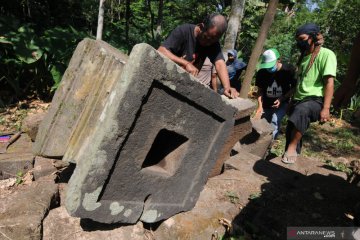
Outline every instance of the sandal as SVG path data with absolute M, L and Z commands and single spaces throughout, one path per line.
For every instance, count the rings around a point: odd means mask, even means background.
M 298 154 L 297 153 L 291 154 L 287 154 L 289 153 L 285 152 L 281 160 L 283 163 L 288 164 L 294 164 L 296 162 Z

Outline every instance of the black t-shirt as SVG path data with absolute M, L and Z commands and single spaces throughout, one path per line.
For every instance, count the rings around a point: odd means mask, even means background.
M 194 66 L 200 70 L 207 56 L 213 64 L 220 59 L 224 59 L 219 42 L 207 47 L 201 46 L 199 42 L 195 39 L 194 30 L 196 25 L 192 24 L 183 24 L 174 29 L 163 43 L 162 46 L 171 51 L 174 55 L 185 58 L 188 61 L 193 61 L 195 58 Z
M 290 89 L 296 86 L 295 71 L 292 65 L 287 64 L 283 63 L 282 68 L 274 73 L 270 73 L 265 69 L 261 69 L 257 72 L 255 85 L 262 89 L 262 96 L 263 108 L 269 108 L 273 105 L 275 100 L 286 94 Z

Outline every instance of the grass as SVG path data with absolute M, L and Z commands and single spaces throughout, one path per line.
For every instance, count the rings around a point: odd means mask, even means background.
M 336 163 L 331 160 L 324 160 L 325 165 L 330 167 L 337 171 L 340 171 L 346 173 L 348 175 L 350 175 L 352 172 L 352 170 L 345 164 L 341 162 L 336 162 Z
M 306 149 L 306 155 L 311 156 L 319 156 L 323 155 L 323 151 L 326 151 L 330 156 L 339 157 L 345 157 L 351 155 L 356 155 L 355 146 L 359 145 L 360 141 L 359 130 L 352 128 L 349 126 L 336 127 L 329 124 L 320 125 L 316 123 L 312 123 L 310 128 L 305 134 L 303 138 L 304 140 L 304 145 Z
M 257 193 L 250 194 L 249 199 L 252 200 L 256 199 L 260 197 L 261 197 L 261 192 Z
M 23 177 L 24 175 L 22 171 L 20 171 L 16 173 L 16 183 L 15 181 L 16 185 L 22 184 L 20 183 L 23 183 Z
M 227 191 L 226 194 L 226 195 L 231 203 L 236 204 L 238 204 L 240 202 L 239 195 L 238 197 L 237 193 L 231 191 Z
M 303 142 L 302 155 L 304 156 L 317 158 L 323 161 L 330 159 L 331 160 L 341 157 L 352 159 L 359 159 L 360 157 L 359 153 L 360 145 L 360 130 L 342 121 L 344 123 L 338 128 L 335 123 L 330 122 L 325 124 L 312 123 L 306 132 L 303 137 Z M 270 151 L 274 156 L 282 156 L 285 150 L 285 134 L 281 134 L 273 145 Z M 285 132 L 286 122 L 282 127 L 282 132 Z

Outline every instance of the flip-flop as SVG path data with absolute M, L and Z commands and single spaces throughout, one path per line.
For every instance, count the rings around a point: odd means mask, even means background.
M 288 164 L 294 164 L 296 162 L 298 154 L 297 153 L 291 154 L 290 154 L 286 152 L 285 152 L 281 160 L 283 163 Z

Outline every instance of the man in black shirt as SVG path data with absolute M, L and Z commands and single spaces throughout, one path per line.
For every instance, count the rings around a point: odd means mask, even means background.
M 282 118 L 285 116 L 288 103 L 291 96 L 296 86 L 295 72 L 292 66 L 281 62 L 280 55 L 276 49 L 272 48 L 263 52 L 260 68 L 256 76 L 256 85 L 258 88 L 258 106 L 255 117 L 258 118 L 264 117 L 274 127 L 273 136 L 274 140 L 277 136 L 279 131 Z
M 230 87 L 230 83 L 226 66 L 220 45 L 219 40 L 227 28 L 227 23 L 225 17 L 217 13 L 213 13 L 205 18 L 204 22 L 197 25 L 191 24 L 183 24 L 174 29 L 168 37 L 159 48 L 158 51 L 160 52 L 182 67 L 188 72 L 194 76 L 197 76 L 207 56 L 215 66 L 215 67 L 220 80 L 224 88 L 224 95 L 235 99 L 238 95 L 236 89 Z

